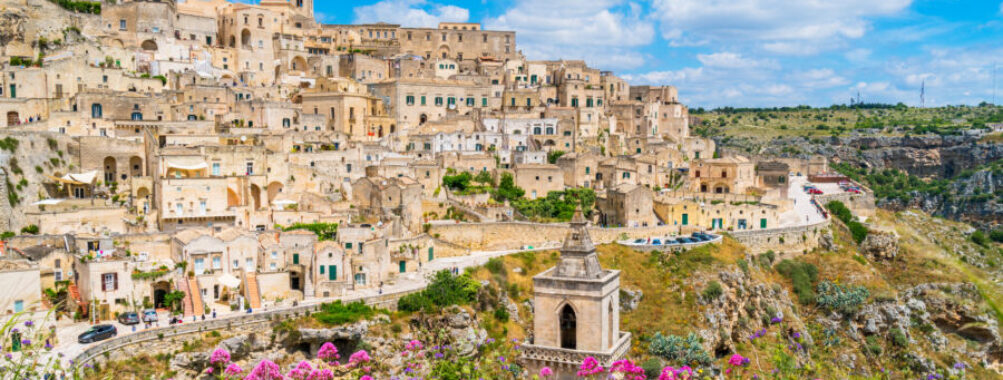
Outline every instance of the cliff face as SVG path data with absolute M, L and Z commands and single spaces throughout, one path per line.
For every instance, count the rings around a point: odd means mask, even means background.
M 821 139 L 791 138 L 778 139 L 760 147 L 751 146 L 747 141 L 721 141 L 728 148 L 745 154 L 749 152 L 766 157 L 773 156 L 786 157 L 816 155 L 828 157 L 832 163 L 845 163 L 853 166 L 872 169 L 896 169 L 921 178 L 932 179 L 950 179 L 949 191 L 939 194 L 927 194 L 913 191 L 911 200 L 878 200 L 878 206 L 895 210 L 914 207 L 935 215 L 966 222 L 985 228 L 1003 223 L 1003 198 L 997 198 L 997 190 L 1003 195 L 1003 173 L 996 173 L 989 169 L 980 168 L 1003 159 L 1003 144 L 979 143 L 978 138 L 965 136 L 929 136 L 894 137 L 876 136 L 845 137 Z M 965 170 L 976 170 L 974 174 L 961 176 Z

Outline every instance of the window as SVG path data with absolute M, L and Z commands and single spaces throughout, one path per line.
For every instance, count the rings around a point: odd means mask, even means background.
M 436 97 L 435 100 L 435 105 L 438 106 L 442 106 L 443 104 L 443 98 L 441 97 Z
M 237 259 L 233 260 L 232 267 L 235 269 L 239 268 L 239 260 L 235 260 Z
M 473 107 L 475 104 L 475 100 L 473 97 L 470 97 L 466 98 L 466 105 L 469 107 Z
M 248 269 L 253 269 L 254 266 L 252 258 L 247 258 L 245 261 L 245 267 Z
M 216 162 L 212 163 L 212 175 L 215 176 L 219 176 L 220 174 L 220 164 L 219 162 Z
M 270 264 L 269 268 L 273 271 L 277 270 L 277 266 L 274 262 Z
M 126 30 L 127 28 L 127 21 L 124 19 L 120 19 L 119 24 L 119 29 L 122 30 Z
M 253 162 L 247 162 L 246 165 L 246 175 L 252 175 L 254 172 L 253 166 Z
M 353 243 L 349 242 L 348 241 L 345 245 L 346 249 L 352 249 L 353 245 Z
M 221 269 L 221 258 L 217 256 L 212 258 L 212 265 L 213 269 Z
M 484 97 L 482 99 L 482 107 L 487 107 L 488 105 L 488 98 Z
M 103 115 L 103 108 L 101 104 L 95 103 L 93 103 L 91 108 L 92 112 L 92 118 L 101 118 Z
M 200 275 L 204 273 L 205 258 L 198 258 L 194 260 L 195 262 L 195 267 L 194 271 L 196 275 Z
M 54 273 L 54 280 L 57 281 L 62 281 L 63 279 L 63 274 L 62 270 L 56 270 L 52 273 Z
M 293 256 L 293 264 L 294 264 L 298 265 L 300 262 L 299 258 L 299 254 L 298 253 L 294 253 Z
M 337 280 L 337 265 L 328 265 L 328 279 L 334 281 L 332 280 Z M 323 270 L 321 273 L 323 274 Z
M 420 100 L 420 104 L 423 106 L 425 106 L 427 104 L 426 101 L 426 96 L 421 96 Z
M 118 289 L 117 273 L 106 273 L 102 275 L 102 291 L 114 291 Z
M 406 104 L 409 106 L 413 106 L 415 101 L 415 99 L 413 95 L 410 95 L 406 96 Z

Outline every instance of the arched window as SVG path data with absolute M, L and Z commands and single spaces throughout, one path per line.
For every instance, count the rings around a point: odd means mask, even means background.
M 577 324 L 575 312 L 570 304 L 566 304 L 561 310 L 559 314 L 559 323 L 561 348 L 573 350 L 577 348 Z

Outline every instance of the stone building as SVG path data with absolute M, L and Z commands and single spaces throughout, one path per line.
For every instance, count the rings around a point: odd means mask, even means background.
M 619 330 L 620 320 L 619 313 L 620 271 L 603 269 L 600 265 L 598 255 L 589 235 L 586 222 L 579 207 L 575 213 L 561 249 L 561 258 L 557 265 L 533 277 L 534 300 L 533 335 L 531 343 L 523 345 L 520 358 L 532 374 L 545 366 L 550 367 L 560 379 L 572 378 L 584 359 L 589 356 L 596 358 L 603 367 L 607 367 L 624 356 L 629 349 L 631 342 L 631 334 Z

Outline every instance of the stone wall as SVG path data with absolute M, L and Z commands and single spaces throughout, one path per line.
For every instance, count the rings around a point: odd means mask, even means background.
M 789 227 L 772 229 L 739 231 L 730 233 L 731 237 L 746 246 L 750 254 L 757 254 L 772 250 L 778 253 L 798 253 L 815 249 L 819 244 L 820 235 L 829 227 L 829 219 L 822 222 L 805 226 Z
M 857 194 L 845 192 L 841 193 L 819 195 L 815 197 L 816 201 L 823 207 L 828 203 L 832 201 L 839 201 L 843 203 L 852 211 L 854 215 L 866 217 L 874 216 L 876 208 L 875 201 L 873 194 L 869 189 L 865 189 L 863 193 Z
M 536 247 L 557 244 L 563 241 L 568 230 L 568 225 L 561 223 L 548 224 L 519 222 L 497 222 L 493 223 L 474 223 L 440 224 L 432 225 L 429 233 L 440 240 L 476 251 L 511 250 L 525 249 L 529 246 Z M 618 240 L 691 233 L 693 228 L 681 228 L 677 226 L 662 225 L 662 226 L 610 228 L 590 227 L 589 230 L 592 241 L 598 244 L 614 242 Z
M 135 354 L 134 346 L 139 346 L 161 352 L 172 352 L 178 350 L 183 342 L 209 331 L 221 330 L 233 335 L 248 333 L 270 332 L 269 323 L 305 316 L 320 310 L 320 304 L 310 304 L 279 310 L 243 314 L 200 322 L 186 323 L 162 328 L 149 330 L 114 338 L 95 344 L 72 359 L 77 366 L 96 361 L 103 362 L 126 359 Z M 418 288 L 364 297 L 350 297 L 342 299 L 343 302 L 362 301 L 373 307 L 395 310 L 398 299 L 408 294 L 422 290 Z M 170 344 L 162 344 L 165 340 Z M 158 352 L 148 352 L 154 354 Z

